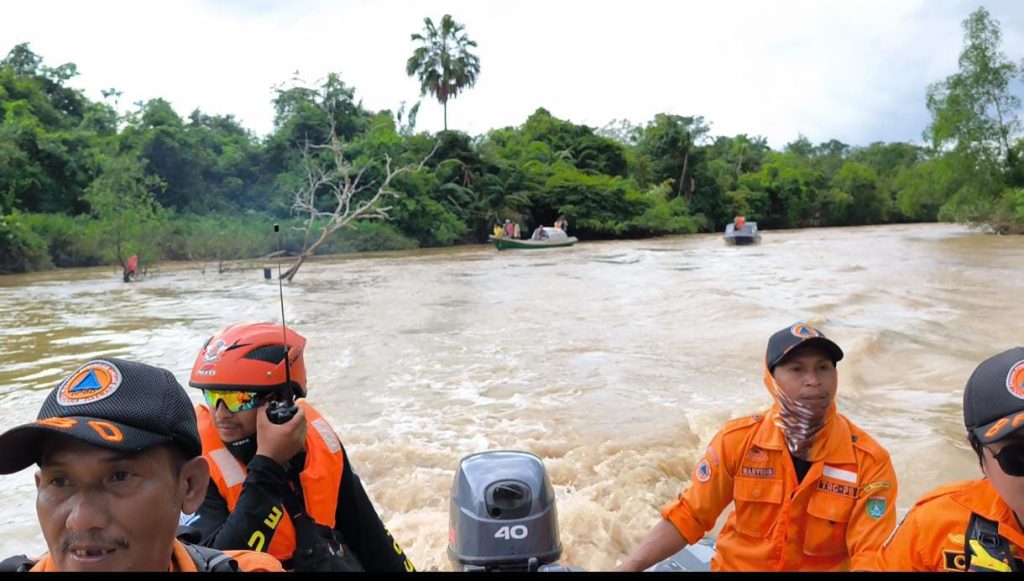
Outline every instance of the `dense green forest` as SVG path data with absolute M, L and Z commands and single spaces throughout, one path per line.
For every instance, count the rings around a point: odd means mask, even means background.
M 877 143 L 855 147 L 833 140 L 817 145 L 802 137 L 776 151 L 756 135 L 713 136 L 704 117 L 660 114 L 640 125 L 620 121 L 597 129 L 560 119 L 540 108 L 516 127 L 499 128 L 476 137 L 451 129 L 434 134 L 415 131 L 415 110 L 368 111 L 337 73 L 311 87 L 294 81 L 276 89 L 274 130 L 260 139 L 232 118 L 193 111 L 184 117 L 162 98 L 138 103 L 124 116 L 116 110 L 118 91 L 104 91 L 103 101 L 93 101 L 67 83 L 78 74 L 74 63 L 51 67 L 25 43 L 15 46 L 0 63 L 0 272 L 117 263 L 136 252 L 146 264 L 160 259 L 223 260 L 261 256 L 276 249 L 270 223 L 285 224 L 284 246 L 295 253 L 304 249 L 304 218 L 294 212 L 295 193 L 309 176 L 303 145 L 329 143 L 333 133 L 344 146 L 344 158 L 368 184 L 384 178 L 392 164 L 410 169 L 394 177 L 387 220 L 353 221 L 316 250 L 320 253 L 440 246 L 484 241 L 495 223 L 511 217 L 527 232 L 564 214 L 573 234 L 584 240 L 718 231 L 738 213 L 758 222 L 762 229 L 854 225 L 942 220 L 984 225 L 999 233 L 1024 233 L 1024 142 L 1021 138 L 1020 102 L 1011 89 L 1024 79 L 1022 68 L 1002 54 L 999 24 L 981 7 L 964 21 L 964 45 L 957 73 L 930 86 L 924 98 L 933 118 L 921 143 Z M 425 91 L 447 104 L 458 92 L 426 90 L 433 77 L 421 73 Z M 426 66 L 428 55 L 418 51 L 407 65 L 410 75 Z M 462 75 L 464 91 L 481 71 L 478 60 Z

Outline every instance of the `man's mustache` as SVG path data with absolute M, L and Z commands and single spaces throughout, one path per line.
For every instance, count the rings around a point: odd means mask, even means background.
M 123 539 L 107 538 L 97 533 L 83 535 L 75 534 L 66 535 L 60 542 L 61 551 L 66 552 L 70 550 L 71 546 L 76 545 L 111 546 L 125 549 L 129 548 L 129 543 L 127 539 Z

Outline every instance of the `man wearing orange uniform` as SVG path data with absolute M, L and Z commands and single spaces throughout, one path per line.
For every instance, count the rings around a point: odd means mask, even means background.
M 968 439 L 978 458 L 984 478 L 945 485 L 923 496 L 911 509 L 878 554 L 875 568 L 884 571 L 958 571 L 1013 572 L 1024 571 L 1024 533 L 1022 527 L 1024 512 L 1024 348 L 1018 347 L 988 358 L 976 368 L 964 388 L 964 418 Z
M 844 357 L 840 347 L 808 324 L 798 323 L 774 333 L 768 342 L 763 381 L 776 403 L 765 413 L 729 421 L 715 437 L 695 468 L 693 482 L 678 499 L 661 508 L 662 519 L 617 569 L 623 571 L 643 570 L 701 539 L 715 524 L 722 511 L 733 501 L 736 505 L 718 536 L 711 571 L 835 571 L 866 569 L 895 524 L 894 506 L 898 483 L 888 453 L 866 433 L 836 411 L 834 400 L 838 382 L 835 364 Z
M 170 371 L 138 362 L 106 358 L 90 360 L 64 379 L 46 398 L 34 422 L 12 428 L 0 436 L 0 474 L 15 473 L 36 463 L 36 512 L 49 551 L 37 559 L 19 555 L 0 561 L 0 572 L 217 572 L 222 571 L 283 572 L 282 564 L 270 555 L 249 551 L 221 551 L 202 548 L 176 538 L 180 511 L 192 512 L 201 505 L 209 484 L 210 467 L 202 455 L 196 418 L 189 397 Z

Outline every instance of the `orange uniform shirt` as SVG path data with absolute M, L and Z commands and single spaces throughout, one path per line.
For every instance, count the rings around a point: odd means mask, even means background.
M 694 470 L 694 479 L 678 500 L 663 506 L 661 515 L 672 523 L 690 545 L 696 543 L 713 527 L 722 511 L 732 502 L 736 505 L 719 535 L 711 565 L 712 571 L 835 571 L 868 569 L 877 551 L 894 528 L 897 479 L 888 454 L 878 443 L 840 414 L 833 414 L 817 437 L 807 459 L 813 463 L 800 484 L 781 431 L 774 423 L 777 407 L 767 413 L 729 421 L 715 437 Z
M 242 572 L 284 572 L 282 565 L 278 560 L 268 554 L 249 551 L 223 551 L 237 561 Z M 197 567 L 187 551 L 180 541 L 174 540 L 172 550 L 171 560 L 168 567 L 168 572 L 197 572 Z M 55 572 L 59 571 L 49 554 L 47 554 L 31 568 L 29 572 Z
M 972 512 L 997 523 L 999 535 L 1008 541 L 1016 558 L 1020 559 L 1024 548 L 1024 535 L 1012 511 L 1001 498 L 987 479 L 953 483 L 939 488 L 923 496 L 911 509 L 877 555 L 874 569 L 881 571 L 963 571 L 965 564 L 965 535 Z

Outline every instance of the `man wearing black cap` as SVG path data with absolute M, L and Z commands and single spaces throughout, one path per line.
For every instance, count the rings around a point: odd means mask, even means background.
M 798 323 L 774 333 L 768 342 L 763 381 L 775 403 L 766 413 L 729 421 L 714 438 L 695 468 L 693 482 L 679 498 L 661 509 L 662 518 L 638 548 L 627 557 L 617 570 L 640 571 L 699 541 L 715 524 L 721 512 L 734 502 L 735 506 L 718 537 L 710 569 L 728 571 L 826 571 L 867 569 L 895 523 L 894 508 L 897 486 L 895 474 L 886 450 L 836 410 L 834 399 L 837 387 L 836 363 L 844 357 L 841 349 L 818 330 L 804 323 Z
M 202 503 L 209 481 L 209 467 L 202 455 L 196 419 L 189 397 L 169 371 L 144 364 L 114 359 L 96 359 L 85 364 L 61 382 L 46 398 L 35 422 L 13 428 L 0 436 L 0 475 L 17 472 L 35 463 L 40 467 L 35 476 L 37 514 L 49 552 L 36 562 L 19 555 L 0 562 L 0 571 L 282 571 L 280 563 L 268 555 L 246 551 L 228 553 L 188 545 L 175 538 L 180 514 L 192 512 Z
M 967 381 L 964 393 L 964 418 L 968 441 L 977 455 L 984 478 L 945 485 L 923 496 L 911 509 L 878 554 L 877 569 L 887 571 L 954 571 L 1023 572 L 1024 538 L 1022 523 L 1024 515 L 1024 348 L 1017 347 L 991 357 L 980 364 Z

